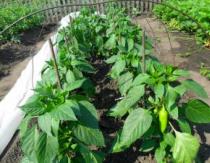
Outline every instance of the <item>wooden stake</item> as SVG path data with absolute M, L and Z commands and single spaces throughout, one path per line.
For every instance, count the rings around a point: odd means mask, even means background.
M 52 60 L 53 60 L 54 68 L 57 80 L 58 87 L 62 89 L 61 81 L 60 78 L 59 74 L 58 67 L 56 60 L 55 53 L 53 48 L 53 44 L 51 39 L 49 39 L 49 43 L 51 52 Z
M 145 31 L 143 28 L 142 33 L 142 71 L 144 74 L 146 70 L 145 65 Z
M 145 57 L 145 31 L 146 30 L 142 29 L 142 72 L 145 73 L 146 72 Z M 145 109 L 145 99 L 146 101 L 145 96 L 144 94 L 143 99 L 143 103 L 142 104 Z M 144 86 L 145 92 L 146 90 L 146 86 Z

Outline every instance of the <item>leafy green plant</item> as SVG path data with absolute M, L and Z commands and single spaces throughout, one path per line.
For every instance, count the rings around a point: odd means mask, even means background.
M 23 16 L 24 16 L 30 13 L 36 9 L 37 8 L 27 5 L 20 5 L 16 3 L 10 3 L 12 4 L 8 4 L 5 6 L 0 8 L 0 18 L 1 16 L 0 23 L 0 30 L 1 32 L 4 28 L 12 23 Z M 36 15 L 24 20 L 13 27 L 1 35 L 0 36 L 0 40 L 7 41 L 18 41 L 20 33 L 24 31 L 40 25 L 42 24 L 43 18 L 41 15 Z
M 99 130 L 97 113 L 94 106 L 89 102 L 88 97 L 89 93 L 87 87 L 88 86 L 90 91 L 95 89 L 91 89 L 90 84 L 86 78 L 74 76 L 73 72 L 67 69 L 66 76 L 62 76 L 63 89 L 57 89 L 56 86 L 55 76 L 54 76 L 51 68 L 49 68 L 43 72 L 42 81 L 37 86 L 35 90 L 35 94 L 31 97 L 25 105 L 20 108 L 27 114 L 20 128 L 22 140 L 22 148 L 25 155 L 25 159 L 35 162 L 50 162 L 57 160 L 60 162 L 65 161 L 74 161 L 78 159 L 82 162 L 102 162 L 95 160 L 102 159 L 101 154 L 96 154 L 98 153 L 91 150 L 88 146 L 93 145 L 100 147 L 100 146 L 104 146 L 104 139 L 100 130 Z M 38 124 L 34 123 L 32 128 L 28 128 L 28 123 L 37 117 Z M 81 89 L 85 90 L 83 92 L 79 91 Z
M 204 65 L 206 64 L 202 63 L 201 62 L 200 70 L 200 74 L 210 80 L 210 68 Z
M 142 48 L 141 42 L 142 36 L 142 31 L 140 27 L 133 25 L 130 18 L 126 15 L 124 10 L 113 8 L 112 8 L 108 11 L 107 17 L 110 22 L 107 30 L 106 31 L 106 35 L 110 38 L 106 41 L 105 46 L 106 49 L 111 49 L 108 51 L 110 56 L 111 53 L 112 55 L 107 58 L 106 63 L 110 64 L 114 63 L 110 72 L 110 76 L 114 79 L 118 78 L 123 71 L 131 71 L 135 73 L 137 73 L 141 72 L 141 67 L 140 63 L 142 56 L 141 50 Z M 145 38 L 146 45 L 145 43 L 146 48 L 145 55 L 149 56 L 151 54 L 152 48 L 152 43 L 150 39 L 149 38 Z
M 22 106 L 23 111 L 27 113 L 25 120 L 21 127 L 22 142 L 23 144 L 22 148 L 26 158 L 33 162 L 51 162 L 56 159 L 62 161 L 62 159 L 67 158 L 74 161 L 75 157 L 83 160 L 87 162 L 87 157 L 83 155 L 87 155 L 93 159 L 97 159 L 97 154 L 89 149 L 87 145 L 103 146 L 104 142 L 102 134 L 98 129 L 97 114 L 95 109 L 93 105 L 88 102 L 85 98 L 72 95 L 68 100 L 65 100 L 65 92 L 60 91 L 56 92 L 50 92 L 50 88 L 48 86 L 49 92 L 42 89 L 35 90 L 40 94 L 35 94 L 26 105 Z M 38 116 L 38 125 L 33 125 L 33 128 L 27 129 L 27 122 L 37 116 Z
M 92 150 L 89 146 L 104 147 L 104 139 L 101 131 L 99 130 L 97 113 L 95 108 L 89 101 L 90 96 L 94 94 L 95 90 L 92 82 L 84 75 L 90 73 L 95 73 L 95 69 L 90 65 L 85 56 L 81 55 L 76 56 L 78 49 L 75 50 L 74 45 L 70 46 L 71 42 L 65 44 L 66 41 L 64 35 L 66 34 L 61 32 L 57 38 L 57 45 L 59 50 L 57 60 L 58 58 L 58 64 L 59 74 L 62 85 L 62 89 L 58 89 L 52 61 L 49 61 L 43 69 L 42 74 L 42 81 L 36 86 L 35 93 L 22 108 L 26 115 L 20 128 L 20 133 L 22 140 L 22 149 L 24 153 L 24 161 L 36 162 L 41 163 L 57 161 L 60 162 L 102 162 L 103 158 L 103 153 L 98 150 L 96 151 Z M 31 128 L 29 127 L 30 121 L 32 121 L 37 118 L 37 123 L 33 123 Z
M 113 146 L 112 151 L 115 152 L 119 152 L 124 150 L 130 146 L 139 139 L 143 140 L 139 150 L 145 152 L 155 151 L 155 157 L 158 162 L 166 162 L 172 159 L 178 162 L 191 162 L 196 156 L 199 147 L 199 143 L 197 139 L 191 135 L 191 128 L 189 122 L 200 123 L 210 123 L 210 107 L 202 101 L 195 99 L 184 103 L 180 101 L 186 91 L 191 91 L 204 98 L 208 97 L 207 94 L 199 84 L 192 80 L 177 81 L 179 77 L 188 77 L 189 75 L 187 71 L 182 70 L 169 66 L 165 66 L 155 61 L 148 61 L 146 73 L 141 73 L 135 77 L 130 72 L 124 73 L 119 82 L 119 87 L 124 98 L 115 105 L 110 111 L 109 116 L 126 118 L 122 131 L 120 131 L 116 141 Z M 130 79 L 125 81 L 122 86 L 121 84 L 122 79 Z M 199 106 L 200 112 L 196 112 Z M 191 142 L 191 146 L 187 146 L 189 142 Z
M 156 5 L 154 9 L 154 14 L 159 18 L 169 25 L 169 27 L 174 28 L 172 29 L 182 30 L 191 33 L 195 33 L 198 42 L 202 42 L 207 48 L 208 46 L 207 42 L 208 43 L 210 36 L 210 32 L 209 15 L 210 11 L 208 5 L 209 7 L 210 3 L 208 0 L 198 1 L 200 0 L 184 0 L 186 1 L 178 0 L 166 0 L 162 3 L 164 3 L 173 7 L 181 11 L 182 13 L 181 13 L 169 7 L 167 7 L 163 5 Z M 192 20 L 182 14 L 183 13 L 188 15 L 194 19 L 195 20 Z
M 56 78 L 52 61 L 49 61 L 43 69 L 42 74 L 42 80 L 37 86 L 34 94 L 22 108 L 26 115 L 21 127 L 22 148 L 25 156 L 23 161 L 40 162 L 74 162 L 99 163 L 103 162 L 104 155 L 99 148 L 105 146 L 104 139 L 98 125 L 97 111 L 90 101 L 94 94 L 94 87 L 88 76 L 88 74 L 97 72 L 90 63 L 91 58 L 95 55 L 99 56 L 105 60 L 109 64 L 111 68 L 108 74 L 113 80 L 116 80 L 119 91 L 122 96 L 113 108 L 109 111 L 108 115 L 116 118 L 120 118 L 124 121 L 124 125 L 118 133 L 111 149 L 111 152 L 120 152 L 128 148 L 137 141 L 142 142 L 138 149 L 143 152 L 154 152 L 157 162 L 192 162 L 196 157 L 199 147 L 199 143 L 196 137 L 192 135 L 191 123 L 210 123 L 210 107 L 202 101 L 197 99 L 183 100 L 183 96 L 189 91 L 195 93 L 198 97 L 207 98 L 207 94 L 203 88 L 196 82 L 190 79 L 178 80 L 181 78 L 189 78 L 190 75 L 188 71 L 179 69 L 170 65 L 163 65 L 152 56 L 152 44 L 148 37 L 145 38 L 145 71 L 142 70 L 142 33 L 141 28 L 131 23 L 131 20 L 126 15 L 124 10 L 111 7 L 108 11 L 106 16 L 101 16 L 88 9 L 83 9 L 78 17 L 74 19 L 70 25 L 59 32 L 56 45 L 58 49 L 58 54 L 57 58 L 59 74 L 62 86 L 62 89 L 58 88 Z M 30 126 L 30 121 L 38 121 Z

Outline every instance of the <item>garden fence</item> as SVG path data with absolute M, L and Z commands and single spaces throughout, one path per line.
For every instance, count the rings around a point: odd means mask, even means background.
M 0 4 L 2 8 L 3 7 L 10 4 L 25 5 L 32 6 L 33 9 L 40 9 L 49 8 L 57 6 L 61 6 L 70 4 L 74 4 L 74 6 L 64 7 L 60 8 L 56 8 L 49 10 L 45 11 L 44 16 L 46 25 L 47 24 L 57 23 L 63 16 L 64 16 L 71 12 L 79 11 L 84 5 L 86 5 L 95 9 L 101 13 L 105 13 L 105 8 L 109 5 L 108 0 L 0 0 Z M 110 2 L 112 3 L 116 3 L 121 7 L 123 7 L 129 12 L 127 13 L 132 14 L 132 12 L 137 11 L 141 13 L 146 13 L 150 12 L 156 3 L 159 3 L 163 0 L 126 0 L 116 0 L 116 2 Z

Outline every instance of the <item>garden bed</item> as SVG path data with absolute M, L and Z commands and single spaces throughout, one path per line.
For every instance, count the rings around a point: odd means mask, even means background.
M 75 120 L 75 117 L 66 112 L 66 115 L 61 112 L 58 114 L 52 114 L 51 116 L 58 118 L 64 121 L 65 120 L 70 120 L 71 118 L 74 127 L 69 130 L 73 130 L 74 136 L 72 137 L 76 137 L 80 140 L 75 142 L 78 143 L 74 149 L 71 145 L 71 149 L 70 149 L 72 153 L 69 153 L 68 150 L 66 151 L 66 147 L 61 143 L 60 145 L 65 149 L 60 153 L 64 152 L 62 156 L 66 158 L 65 151 L 69 154 L 67 159 L 74 159 L 81 159 L 76 161 L 80 161 L 82 160 L 88 163 L 93 162 L 91 161 L 98 162 L 102 162 L 102 158 L 103 158 L 101 154 L 98 154 L 99 151 L 102 152 L 106 153 L 105 161 L 103 161 L 103 162 L 110 163 L 115 163 L 120 162 L 124 163 L 130 162 L 128 163 L 151 162 L 155 162 L 154 159 L 154 154 L 157 160 L 158 159 L 166 159 L 170 159 L 171 155 L 171 151 L 167 150 L 168 156 L 167 154 L 166 158 L 163 158 L 162 155 L 166 156 L 165 155 L 161 148 L 159 147 L 159 143 L 157 146 L 155 145 L 156 150 L 154 153 L 154 150 L 149 153 L 145 154 L 139 151 L 139 147 L 144 143 L 144 138 L 143 140 L 135 138 L 132 138 L 132 140 L 128 139 L 131 143 L 130 142 L 122 141 L 122 140 L 126 138 L 120 138 L 121 142 L 116 141 L 118 142 L 113 143 L 114 139 L 116 138 L 117 134 L 121 135 L 120 129 L 124 129 L 123 125 L 126 121 L 125 119 L 130 116 L 130 115 L 135 116 L 134 112 L 138 112 L 144 110 L 148 109 L 147 108 L 143 109 L 140 109 L 133 106 L 134 105 L 130 106 L 133 109 L 125 112 L 127 113 L 122 113 L 117 111 L 121 108 L 111 107 L 115 106 L 114 105 L 127 98 L 129 94 L 127 95 L 127 91 L 125 91 L 126 87 L 129 87 L 129 84 L 122 88 L 119 87 L 119 82 L 122 80 L 118 80 L 123 71 L 123 75 L 130 67 L 126 68 L 120 72 L 119 73 L 119 69 L 122 69 L 116 66 L 116 61 L 113 61 L 113 57 L 111 61 L 104 62 L 107 58 L 107 51 L 109 52 L 108 55 L 110 55 L 110 51 L 113 54 L 118 47 L 112 46 L 116 44 L 113 40 L 113 34 L 112 36 L 107 38 L 104 36 L 105 40 L 106 40 L 106 44 L 104 49 L 101 49 L 97 46 L 93 48 L 93 46 L 86 43 L 90 43 L 85 40 L 86 39 L 92 39 L 96 37 L 92 35 L 88 36 L 90 37 L 85 36 L 84 40 L 81 40 L 81 46 L 85 46 L 85 48 L 83 47 L 78 51 L 77 47 L 78 49 L 77 43 L 73 44 L 76 48 L 76 51 L 81 55 L 78 55 L 75 62 L 70 65 L 70 67 L 66 66 L 71 69 L 73 66 L 73 70 L 72 70 L 75 74 L 72 76 L 72 72 L 67 71 L 64 66 L 64 69 L 62 69 L 64 65 L 60 63 L 64 63 L 68 65 L 67 61 L 61 59 L 63 59 L 69 56 L 65 54 L 70 53 L 69 55 L 72 56 L 72 55 L 67 49 L 72 46 L 67 46 L 67 47 L 64 45 L 73 45 L 68 43 L 69 39 L 72 41 L 70 37 L 66 39 L 65 37 L 66 36 L 61 34 L 60 39 L 59 37 L 58 45 L 60 52 L 58 55 L 58 62 L 60 67 L 59 68 L 61 75 L 61 81 L 65 83 L 61 86 L 65 89 L 69 89 L 70 98 L 77 99 L 78 97 L 78 103 L 79 103 L 85 99 L 90 101 L 94 106 L 97 110 L 97 114 L 99 115 L 99 130 L 103 133 L 105 142 L 106 142 L 106 147 L 102 147 L 102 148 L 96 146 L 103 144 L 104 143 L 100 141 L 102 140 L 98 138 L 102 136 L 98 132 L 96 133 L 100 136 L 98 137 L 94 135 L 93 134 L 92 142 L 90 142 L 90 140 L 89 135 L 86 135 L 88 137 L 84 137 L 74 130 L 74 129 L 83 124 L 84 126 L 84 122 L 87 122 L 86 126 L 87 125 L 91 131 L 95 132 L 92 127 L 93 124 L 91 123 L 96 123 L 93 117 L 92 116 L 94 122 L 91 122 L 90 116 L 88 112 L 86 112 L 86 114 L 81 117 L 81 115 L 80 114 L 84 114 L 82 110 L 79 115 L 77 111 L 75 111 L 75 113 L 80 122 L 78 122 L 73 123 Z M 167 127 L 162 127 L 159 129 L 159 125 L 155 124 L 152 125 L 157 125 L 156 128 L 157 130 L 162 130 L 155 133 L 159 135 L 154 135 L 154 138 L 157 139 L 158 143 L 162 141 L 163 137 L 166 133 L 164 132 L 168 132 L 167 134 L 171 134 L 168 131 L 172 132 L 175 130 L 175 134 L 176 134 L 188 137 L 185 139 L 190 140 L 194 143 L 193 149 L 194 148 L 196 148 L 196 150 L 191 152 L 196 152 L 198 147 L 196 140 L 189 134 L 186 133 L 190 131 L 189 130 L 188 126 L 180 129 L 184 132 L 183 133 L 176 131 L 174 128 L 168 125 Z M 60 91 L 56 86 L 55 76 L 53 76 L 52 71 L 52 64 L 49 63 L 48 68 L 48 73 L 52 75 L 51 78 L 50 78 L 46 76 L 46 72 L 43 76 L 43 81 L 49 84 L 48 82 L 52 82 L 54 83 L 51 89 L 55 91 Z M 49 137 L 54 139 L 54 136 L 51 135 L 53 131 L 47 127 L 43 126 L 43 122 L 45 122 L 40 120 L 39 124 L 40 130 L 38 131 L 43 133 L 42 137 L 44 134 L 44 141 L 43 139 L 39 140 L 44 142 L 41 143 L 45 143 L 45 140 Z M 160 92 L 152 91 L 154 89 L 153 86 L 151 88 L 147 90 L 142 101 L 136 100 L 140 102 L 137 105 L 135 101 L 135 105 L 141 106 L 143 107 L 147 101 L 148 95 L 159 94 L 162 98 L 166 98 L 162 95 L 161 90 Z M 95 92 L 92 96 L 88 96 L 92 93 L 91 91 L 92 87 L 93 86 L 89 85 L 88 90 L 84 87 L 83 86 L 85 85 L 75 86 L 75 85 L 83 80 L 84 76 L 92 81 L 92 83 L 95 89 Z M 30 140 L 34 135 L 32 130 L 30 129 L 25 130 L 25 128 L 22 128 L 21 134 L 25 134 L 24 137 L 25 140 L 25 136 L 28 141 L 34 141 L 36 140 Z M 23 146 L 23 151 L 27 154 L 25 155 L 25 159 L 29 159 L 30 154 L 27 151 L 29 147 L 29 151 L 34 150 L 32 149 L 34 148 L 29 146 L 27 141 L 23 141 L 25 142 L 25 146 Z M 197 89 L 193 89 L 190 85 L 190 87 L 193 91 L 199 95 L 204 96 L 206 96 L 205 92 L 203 91 L 202 87 L 200 87 L 196 84 L 194 82 L 194 86 L 200 88 L 199 90 Z M 24 110 L 27 114 L 27 116 L 30 116 L 32 110 L 31 110 L 30 101 L 28 106 L 23 107 Z M 48 87 L 42 87 L 42 85 L 41 84 L 41 89 L 36 90 L 41 94 L 36 95 L 41 97 L 38 98 L 43 98 L 43 100 L 48 100 L 50 99 L 45 99 L 45 94 L 43 97 L 42 93 L 43 95 L 42 88 L 43 90 Z M 77 71 L 77 75 L 80 76 L 80 79 L 72 82 L 72 78 L 76 78 L 75 68 L 78 68 L 84 75 L 83 77 L 80 72 L 78 73 Z M 174 114 L 170 113 L 170 120 L 174 127 L 178 128 L 179 126 L 175 122 L 175 118 L 173 118 Z M 133 74 L 140 73 L 135 71 L 136 67 L 136 63 L 133 63 L 130 70 Z M 84 49 L 90 52 L 91 50 L 92 55 L 88 57 L 87 58 L 83 56 L 84 54 Z M 133 42 L 129 40 L 129 45 L 125 45 L 123 46 L 128 46 L 127 48 L 131 50 L 134 48 Z M 181 75 L 186 76 L 187 72 L 181 70 L 175 69 L 174 68 L 173 73 L 177 70 Z M 150 113 L 154 116 L 154 123 L 156 120 L 155 116 L 157 114 L 154 107 L 150 106 L 153 111 L 153 109 L 155 110 Z M 79 28 L 77 29 L 77 26 L 75 26 L 76 30 L 83 30 L 80 34 L 84 32 L 88 35 L 91 32 L 86 32 L 84 28 Z M 188 98 L 194 98 L 194 93 L 193 96 L 191 94 L 187 94 L 187 99 L 185 96 L 184 98 L 187 103 Z M 128 130 L 127 133 L 130 137 L 134 136 L 131 134 L 136 134 L 140 131 L 136 131 L 136 130 L 132 128 L 135 132 L 130 134 Z M 85 16 L 84 20 L 88 21 L 92 20 L 86 16 L 90 13 L 85 13 L 85 10 L 84 12 Z M 164 66 L 161 68 L 165 68 L 164 65 L 155 62 L 154 65 L 152 64 L 151 66 L 157 66 L 155 65 L 156 63 L 159 67 Z M 91 114 L 95 114 L 95 111 L 93 111 L 93 108 L 88 108 L 89 104 L 86 106 L 89 111 L 91 110 Z M 188 161 L 194 158 L 196 156 L 189 156 L 186 152 Z M 69 122 L 69 121 L 65 122 L 60 124 L 65 128 Z M 174 157 L 174 153 L 173 152 L 174 159 L 185 159 L 184 157 L 180 158 L 180 157 L 176 155 Z M 94 24 L 97 28 L 98 23 L 93 22 L 93 26 L 90 27 L 94 29 L 95 29 Z M 102 28 L 103 30 L 103 26 L 100 26 L 100 29 L 95 28 L 99 33 Z M 68 87 L 69 86 L 64 84 L 69 82 L 70 87 L 74 84 L 74 88 Z M 39 145 L 38 150 L 42 151 L 41 149 L 45 150 L 47 149 L 43 149 L 41 145 Z M 114 154 L 107 153 L 111 150 L 110 149 L 115 152 L 118 152 Z M 38 117 L 42 117 L 46 114 L 41 112 L 42 116 L 38 113 Z M 205 161 L 207 158 L 205 154 L 205 157 L 201 157 L 202 161 Z M 49 151 L 53 156 L 51 157 L 54 157 L 55 151 Z M 50 160 L 52 159 L 49 155 L 44 159 Z M 140 89 L 139 94 L 143 93 L 142 92 L 142 88 L 136 87 L 136 88 Z M 102 55 L 96 55 L 96 53 L 98 54 L 99 49 L 103 51 L 100 51 Z M 147 116 L 149 121 L 151 117 L 146 114 L 146 112 L 145 111 L 145 116 Z M 136 42 L 140 43 L 141 39 L 137 38 Z M 112 144 L 115 144 L 115 149 L 111 148 Z M 136 39 L 136 35 L 128 36 L 131 37 L 135 37 L 132 39 Z M 132 96 L 135 97 L 135 90 L 133 90 L 133 92 Z M 85 134 L 85 129 L 81 129 L 81 133 L 82 132 Z M 82 22 L 83 18 L 81 18 L 80 22 L 76 22 L 79 23 L 85 23 L 83 22 Z M 61 109 L 63 109 L 59 107 L 64 105 L 63 104 L 59 105 L 56 106 Z M 166 109 L 160 108 L 162 109 L 157 112 L 161 112 Z M 90 148 L 85 146 L 86 144 L 91 145 Z M 142 58 L 140 56 L 138 61 L 140 62 Z M 192 118 L 190 116 L 190 120 L 197 121 Z M 147 49 L 149 45 L 147 43 L 146 46 L 146 50 Z M 135 119 L 137 121 L 141 118 L 139 117 Z M 198 120 L 204 122 L 208 120 L 204 119 L 206 120 Z M 125 51 L 121 46 L 120 50 Z M 40 159 L 40 155 L 37 155 L 37 158 Z M 78 36 L 74 33 L 76 38 L 77 37 L 82 38 Z M 85 55 L 89 55 L 91 53 L 85 53 Z M 204 107 L 203 103 L 198 103 Z M 192 128 L 192 132 L 197 131 Z M 171 140 L 167 146 L 171 145 Z M 157 149 L 161 152 L 157 154 Z M 109 63 L 114 63 L 115 67 L 111 64 Z M 183 146 L 179 148 L 186 149 Z M 122 32 L 120 36 L 125 34 L 121 31 Z M 62 98 L 61 99 L 57 99 L 59 104 L 59 100 L 62 100 Z M 173 103 L 177 104 L 176 102 L 172 100 Z M 51 79 L 55 79 L 51 81 L 47 81 Z M 36 126 L 35 122 L 32 126 Z M 69 134 L 68 131 L 63 131 L 68 133 L 65 134 Z M 148 73 L 151 73 L 150 70 L 148 70 Z M 77 65 L 81 65 L 77 67 L 74 66 Z M 51 110 L 50 109 L 49 114 L 51 114 Z M 81 60 L 77 60 L 78 58 L 80 59 L 81 56 Z M 56 134 L 62 134 L 57 131 L 58 133 Z M 70 29 L 69 32 L 73 32 Z M 75 95 L 81 95 L 77 97 Z M 111 114 L 110 112 L 110 108 L 112 108 L 111 110 Z M 37 114 L 35 110 L 34 114 Z M 128 111 L 131 114 L 127 114 Z M 172 137 L 174 137 L 170 135 L 170 139 Z M 70 143 L 67 140 L 66 143 Z M 32 142 L 32 146 L 35 144 Z M 139 34 L 136 30 L 137 34 L 138 35 Z M 92 70 L 94 68 L 96 71 Z M 94 72 L 96 73 L 91 73 L 89 72 Z M 44 123 L 44 125 L 49 123 Z M 55 143 L 53 139 L 52 142 Z M 182 101 L 179 104 L 181 105 Z M 70 148 L 69 145 L 67 148 Z M 85 27 L 83 26 L 81 25 L 81 27 Z M 116 31 L 112 31 L 110 32 L 114 32 Z M 168 56 L 168 60 L 169 62 L 169 58 Z M 72 93 L 72 89 L 74 90 Z M 62 97 L 62 95 L 58 95 Z M 51 98 L 50 96 L 47 98 Z M 76 109 L 80 109 L 82 108 L 78 108 Z M 184 143 L 187 143 L 184 141 L 183 139 Z M 97 50 L 93 49 L 96 48 Z M 59 130 L 62 130 L 62 126 L 61 129 Z M 146 41 L 148 41 L 147 38 Z M 71 78 L 69 76 L 70 74 Z M 87 100 L 86 103 L 88 103 Z M 27 136 L 30 135 L 30 137 Z M 96 42 L 99 43 L 101 42 Z M 68 49 L 71 50 L 73 49 Z M 140 74 L 141 75 L 142 71 Z M 174 80 L 173 78 L 172 81 Z M 146 82 L 148 81 L 143 81 Z M 167 105 L 169 104 L 164 104 Z M 158 138 L 155 137 L 157 136 Z M 73 145 L 75 144 L 70 144 Z M 165 152 L 165 147 L 164 150 Z M 74 53 L 73 54 L 74 57 Z

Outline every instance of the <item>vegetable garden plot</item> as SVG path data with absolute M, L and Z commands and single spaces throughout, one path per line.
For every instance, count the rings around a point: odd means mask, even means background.
M 209 21 L 210 15 L 209 16 L 210 10 L 210 1 L 208 0 L 201 0 L 203 1 L 195 0 L 188 0 L 184 1 L 178 0 L 167 0 L 163 2 L 164 4 L 172 6 L 172 8 L 168 7 L 166 7 L 163 5 L 157 5 L 154 9 L 154 14 L 159 18 L 165 22 L 170 28 L 182 31 L 185 31 L 189 33 L 195 33 L 197 41 L 205 46 L 209 48 L 210 46 L 210 25 Z M 173 9 L 173 6 L 180 11 L 186 15 L 189 15 L 189 17 L 184 16 L 177 11 Z
M 22 147 L 24 154 L 23 161 L 30 162 L 50 162 L 54 161 L 59 162 L 103 162 L 110 153 L 117 153 L 125 150 L 140 140 L 140 144 L 137 150 L 154 153 L 155 159 L 159 162 L 166 162 L 170 161 L 183 162 L 192 162 L 196 157 L 199 147 L 199 142 L 196 137 L 191 135 L 192 131 L 189 121 L 196 123 L 210 123 L 210 107 L 201 100 L 193 99 L 183 104 L 180 100 L 186 91 L 192 91 L 201 97 L 207 98 L 206 92 L 199 84 L 192 80 L 185 80 L 179 83 L 178 78 L 190 76 L 188 72 L 169 65 L 164 65 L 158 62 L 152 55 L 152 42 L 145 36 L 145 47 L 142 43 L 143 32 L 140 28 L 132 24 L 130 18 L 126 16 L 123 10 L 115 8 L 111 8 L 105 17 L 97 15 L 86 9 L 82 10 L 79 17 L 75 18 L 71 24 L 59 32 L 57 39 L 58 54 L 57 59 L 60 80 L 62 89 L 57 86 L 57 82 L 52 61 L 49 61 L 42 71 L 42 81 L 40 81 L 35 89 L 35 93 L 26 104 L 21 107 L 26 114 L 20 129 L 20 133 L 22 141 Z M 111 81 L 115 81 L 119 93 L 121 97 L 117 99 L 114 106 L 107 112 L 107 116 L 113 117 L 117 120 L 124 124 L 119 130 L 110 146 L 105 145 L 111 140 L 106 137 L 104 138 L 99 126 L 97 112 L 92 102 L 95 97 L 95 86 L 91 79 L 98 70 L 91 64 L 94 56 L 106 61 L 111 70 L 107 74 Z M 28 122 L 36 118 L 38 122 L 29 129 Z M 142 60 L 145 53 L 145 64 Z

